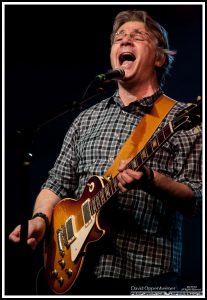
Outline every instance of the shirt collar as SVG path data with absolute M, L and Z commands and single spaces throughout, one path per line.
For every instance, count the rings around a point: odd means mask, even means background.
M 114 103 L 120 106 L 121 108 L 122 109 L 130 113 L 135 114 L 143 114 L 148 113 L 150 112 L 155 101 L 163 94 L 163 91 L 160 87 L 153 95 L 145 97 L 141 99 L 135 101 L 131 103 L 127 106 L 124 106 L 124 105 L 120 97 L 119 98 L 118 90 L 116 90 L 116 91 L 112 97 L 110 97 L 108 101 L 106 106 L 110 105 L 110 104 Z

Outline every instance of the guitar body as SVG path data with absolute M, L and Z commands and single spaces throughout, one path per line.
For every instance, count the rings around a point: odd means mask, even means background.
M 44 265 L 45 267 L 47 280 L 51 289 L 57 294 L 62 294 L 69 290 L 76 280 L 82 268 L 87 247 L 89 243 L 99 240 L 104 235 L 105 231 L 99 227 L 98 220 L 98 213 L 91 215 L 89 207 L 92 196 L 93 197 L 102 189 L 107 181 L 103 177 L 93 176 L 89 180 L 80 199 L 77 200 L 66 198 L 61 201 L 55 206 L 51 223 L 50 230 L 45 239 L 44 246 Z

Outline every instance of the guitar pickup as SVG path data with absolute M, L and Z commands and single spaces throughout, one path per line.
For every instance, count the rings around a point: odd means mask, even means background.
M 82 213 L 84 221 L 85 226 L 89 226 L 87 225 L 90 224 L 91 220 L 90 203 L 90 201 L 88 198 L 82 205 Z
M 71 216 L 66 220 L 64 229 L 65 231 L 65 245 L 68 247 L 76 238 L 74 232 L 75 232 L 74 217 L 75 216 Z

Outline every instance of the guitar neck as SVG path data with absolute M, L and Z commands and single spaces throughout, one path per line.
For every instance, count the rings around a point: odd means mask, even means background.
M 173 127 L 171 122 L 169 122 L 163 129 L 162 128 L 154 138 L 147 142 L 147 143 L 143 149 L 128 163 L 128 168 L 129 168 L 136 171 L 140 169 L 149 159 L 166 141 L 174 132 Z M 95 197 L 92 198 L 90 203 L 90 207 L 92 215 L 98 212 L 105 203 L 119 190 L 118 185 L 118 180 L 117 175 L 108 182 L 106 184 L 103 189 L 98 192 Z

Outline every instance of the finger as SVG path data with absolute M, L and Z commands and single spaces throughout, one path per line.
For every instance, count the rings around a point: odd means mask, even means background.
M 43 219 L 39 220 L 33 219 L 29 221 L 28 238 L 28 239 L 32 238 L 30 239 L 34 238 L 37 244 L 40 242 L 43 237 L 45 232 L 45 223 Z M 42 224 L 41 222 L 42 220 Z
M 131 183 L 132 181 L 141 179 L 141 178 L 143 175 L 143 173 L 138 171 L 136 171 L 129 169 L 127 169 L 125 170 L 118 175 L 120 177 L 117 177 L 121 179 L 119 180 L 123 180 L 127 183 Z
M 128 191 L 119 181 L 118 186 L 123 193 Z
M 131 159 L 126 159 L 128 160 L 122 160 L 121 159 L 120 164 L 118 168 L 119 173 L 120 172 L 124 170 L 125 168 L 126 170 L 127 165 Z
M 138 171 L 134 171 L 130 169 L 127 169 L 120 173 L 117 178 L 118 178 L 119 182 L 119 187 L 123 193 L 134 187 L 130 184 L 132 184 L 139 181 L 142 178 L 143 174 L 143 173 Z
M 18 237 L 12 234 L 9 235 L 9 240 L 14 241 L 12 242 L 18 243 L 20 241 L 20 237 Z
M 123 174 L 119 174 L 117 178 L 120 184 L 123 186 L 126 184 L 126 180 L 125 182 Z
M 122 171 L 124 172 L 120 174 L 120 181 L 122 185 L 128 184 L 132 182 L 134 179 L 133 177 L 129 175 L 126 171 Z
M 37 242 L 35 238 L 30 238 L 27 240 L 27 244 L 33 249 L 31 250 L 35 250 L 36 246 L 37 246 Z
M 38 229 L 39 220 L 37 223 L 35 219 L 31 219 L 30 221 L 29 219 L 28 234 L 28 240 L 29 238 L 33 238 L 37 239 L 37 238 L 39 234 L 39 227 Z M 44 219 L 43 222 L 44 224 Z
M 128 174 L 126 175 L 132 178 L 132 179 L 139 180 L 142 178 L 143 174 L 143 172 L 137 171 L 135 171 L 131 169 L 127 169 L 123 172 L 126 174 Z
M 13 241 L 14 242 L 19 242 L 20 240 L 20 233 L 21 227 L 22 226 L 18 225 L 9 236 L 9 239 Z

